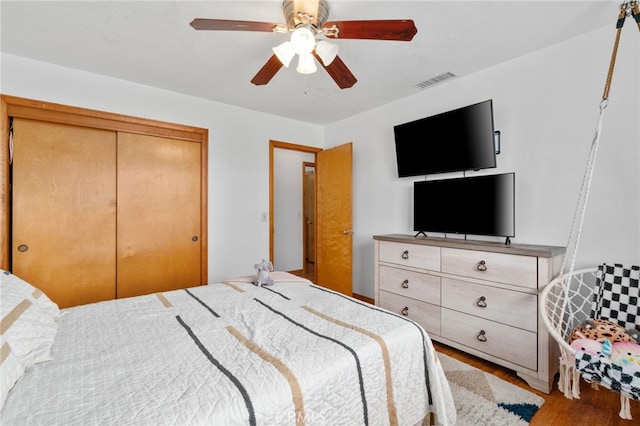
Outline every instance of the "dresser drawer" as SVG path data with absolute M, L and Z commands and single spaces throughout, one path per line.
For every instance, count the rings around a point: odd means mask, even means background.
M 438 247 L 384 241 L 379 243 L 379 257 L 380 261 L 435 271 L 440 271 L 440 248 Z
M 428 333 L 432 333 L 438 335 L 440 334 L 440 314 L 441 308 L 435 305 L 409 298 L 404 297 L 391 293 L 380 291 L 380 297 L 379 306 L 388 310 L 407 317 L 421 325 Z
M 442 306 L 451 309 L 533 332 L 537 331 L 537 295 L 483 285 L 446 278 L 442 278 Z
M 430 303 L 440 305 L 440 293 L 440 277 L 402 269 L 384 266 L 380 266 L 380 289 L 392 293 Z
M 462 313 L 442 308 L 442 321 L 441 325 L 442 335 L 453 341 L 532 370 L 537 370 L 537 335 L 538 334 Z M 484 342 L 478 339 L 487 339 Z
M 469 250 L 464 250 L 448 248 L 442 248 L 442 272 L 514 285 L 533 289 L 537 288 L 537 257 Z

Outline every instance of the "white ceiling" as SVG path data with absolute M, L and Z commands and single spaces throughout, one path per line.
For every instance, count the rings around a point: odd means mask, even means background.
M 612 40 L 619 1 L 377 1 L 329 0 L 329 20 L 394 19 L 414 19 L 418 32 L 411 42 L 360 40 L 336 40 L 340 48 L 339 55 L 359 81 L 352 88 L 340 90 L 321 67 L 314 75 L 302 76 L 292 68 L 282 68 L 267 86 L 255 86 L 249 82 L 272 54 L 271 48 L 287 40 L 288 34 L 226 31 L 195 31 L 188 23 L 196 17 L 285 23 L 280 0 L 246 1 L 2 1 L 1 6 L 1 50 L 7 53 L 61 65 L 316 124 L 325 125 L 393 101 L 425 91 L 416 85 L 448 71 L 458 78 L 607 25 L 612 26 Z

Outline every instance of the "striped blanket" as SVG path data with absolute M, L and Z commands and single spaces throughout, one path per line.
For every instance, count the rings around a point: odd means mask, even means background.
M 53 360 L 32 366 L 11 391 L 0 416 L 1 424 L 48 424 L 81 425 L 97 424 L 176 425 L 302 425 L 414 425 L 431 412 L 435 414 L 437 424 L 454 424 L 455 411 L 449 388 L 428 335 L 412 321 L 378 308 L 309 283 L 299 282 L 279 282 L 267 287 L 258 287 L 248 282 L 228 282 L 70 308 L 59 317 L 58 332 L 52 350 Z

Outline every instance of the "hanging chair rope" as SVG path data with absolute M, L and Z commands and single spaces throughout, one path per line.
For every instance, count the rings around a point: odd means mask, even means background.
M 581 232 L 590 191 L 592 177 L 599 144 L 600 137 L 604 116 L 608 103 L 609 95 L 613 77 L 621 32 L 629 10 L 637 22 L 640 30 L 640 11 L 637 1 L 621 3 L 616 25 L 616 34 L 601 102 L 600 103 L 600 111 L 590 150 L 578 200 L 574 215 L 567 245 L 567 250 L 561 268 L 561 273 L 565 272 L 567 258 L 570 252 L 572 252 L 572 257 L 568 276 L 574 271 Z
M 575 265 L 582 232 L 583 224 L 588 201 L 605 112 L 607 108 L 621 33 L 626 17 L 631 13 L 640 29 L 640 11 L 637 0 L 621 4 L 616 24 L 616 34 L 603 93 L 599 107 L 600 111 L 590 149 L 578 199 L 573 218 L 566 250 L 562 263 L 559 278 L 559 294 L 555 295 L 553 307 L 555 318 L 543 318 L 554 338 L 558 341 L 560 349 L 560 377 L 558 386 L 567 398 L 579 398 L 580 372 L 575 368 L 574 361 L 575 351 L 567 344 L 564 326 L 568 326 L 570 322 L 566 317 L 572 317 L 577 309 L 582 308 L 575 305 L 570 296 L 576 291 L 571 286 L 571 281 L 576 279 L 575 274 L 582 285 L 583 276 L 589 275 L 583 270 L 575 272 Z M 631 419 L 629 407 L 629 399 L 621 393 L 621 409 L 619 416 L 625 419 Z M 547 298 L 551 284 L 543 292 L 540 303 L 544 316 L 545 303 L 552 303 Z M 568 265 L 569 271 L 565 273 Z
M 633 4 L 625 3 L 621 4 L 616 26 L 617 30 L 612 54 L 611 58 L 605 86 L 602 98 L 603 100 L 609 98 L 609 93 L 612 80 L 619 43 L 621 32 L 622 29 L 627 16 L 627 9 L 631 6 L 631 12 L 638 23 L 639 28 L 640 30 L 640 13 L 638 13 L 638 3 L 633 1 Z

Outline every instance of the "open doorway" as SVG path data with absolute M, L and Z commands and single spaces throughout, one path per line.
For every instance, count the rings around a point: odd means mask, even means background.
M 315 155 L 322 149 L 270 140 L 270 258 L 276 270 L 283 270 L 309 279 L 316 283 L 316 258 L 315 183 Z
M 342 293 L 349 296 L 353 295 L 352 288 L 353 261 L 352 196 L 352 143 L 347 143 L 324 150 L 317 148 L 274 141 L 270 141 L 270 257 L 276 269 L 300 275 L 304 272 L 303 252 L 304 248 L 302 233 L 303 212 L 301 166 L 305 162 L 314 163 L 314 189 L 315 207 L 314 218 L 308 229 L 313 229 L 313 282 L 319 285 Z M 310 160 L 296 160 L 294 171 L 290 174 L 285 174 L 283 179 L 282 172 L 291 167 L 276 160 L 280 152 L 313 153 Z M 285 230 L 293 230 L 301 233 L 294 243 L 281 244 L 282 236 L 286 235 Z M 293 257 L 298 263 L 287 266 L 281 254 L 293 249 L 299 250 L 297 255 Z M 299 189 L 291 193 L 299 199 L 292 203 L 293 197 L 282 197 L 284 188 L 290 187 L 292 183 L 299 184 Z

